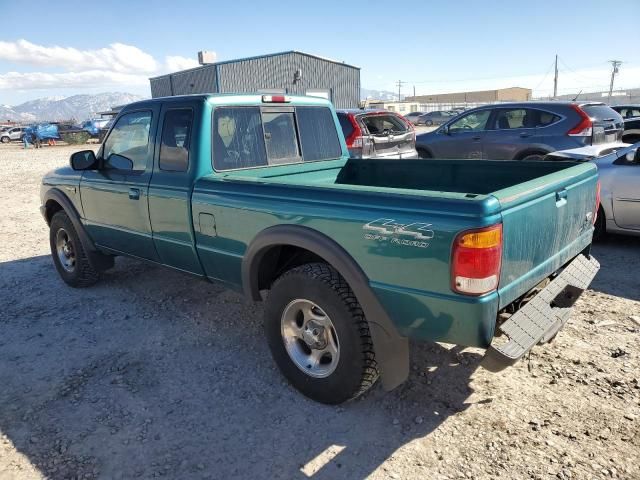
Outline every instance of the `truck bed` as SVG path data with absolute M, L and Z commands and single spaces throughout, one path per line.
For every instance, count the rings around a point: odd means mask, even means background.
M 534 162 L 512 161 L 408 159 L 350 159 L 345 162 L 320 162 L 316 164 L 295 165 L 231 172 L 225 177 L 238 179 L 301 185 L 370 187 L 370 190 L 383 189 L 396 189 L 435 192 L 467 194 L 469 199 L 480 195 L 486 195 L 575 166 L 575 162 Z

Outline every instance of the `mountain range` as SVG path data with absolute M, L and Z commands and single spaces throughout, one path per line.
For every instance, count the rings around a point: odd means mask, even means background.
M 76 95 L 68 97 L 48 97 L 31 100 L 16 106 L 0 105 L 0 121 L 34 122 L 68 120 L 74 119 L 78 122 L 96 117 L 98 112 L 107 111 L 116 106 L 126 104 L 145 98 L 138 95 L 118 92 L 108 92 L 110 93 L 88 94 Z
M 0 105 L 0 122 L 8 121 L 23 122 L 38 122 L 68 120 L 74 119 L 79 122 L 96 117 L 99 112 L 110 110 L 114 106 L 122 105 L 143 99 L 144 97 L 128 93 L 116 92 L 75 95 L 68 97 L 47 97 L 31 100 L 15 106 L 5 105 Z M 361 88 L 361 100 L 376 99 L 390 101 L 396 100 L 398 96 L 394 92 Z

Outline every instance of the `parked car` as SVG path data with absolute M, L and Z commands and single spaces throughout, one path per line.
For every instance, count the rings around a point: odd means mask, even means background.
M 338 110 L 337 114 L 348 149 L 352 158 L 418 158 L 415 148 L 415 132 L 412 125 L 403 117 L 399 114 L 383 110 Z
M 102 129 L 106 126 L 110 119 L 94 119 L 92 120 L 87 120 L 81 124 L 81 128 L 90 134 L 94 138 L 99 138 Z
M 24 128 L 22 127 L 12 127 L 0 133 L 0 143 L 8 143 L 12 141 L 21 141 L 23 136 Z
M 508 160 L 540 160 L 548 153 L 558 150 L 564 150 L 588 145 L 613 142 L 622 139 L 623 121 L 619 114 L 603 103 L 545 102 L 525 102 L 483 106 L 472 109 L 454 118 L 433 132 L 417 135 L 416 145 L 419 155 L 423 158 L 461 158 Z
M 630 144 L 636 143 L 640 141 L 640 105 L 619 105 L 610 107 L 621 115 L 624 121 L 624 130 L 622 138 L 623 141 Z
M 550 340 L 566 322 L 572 306 L 600 268 L 590 252 L 596 203 L 597 168 L 591 163 L 545 162 L 434 161 L 350 158 L 330 101 L 321 98 L 242 94 L 173 96 L 129 104 L 121 111 L 97 154 L 91 149 L 72 154 L 69 167 L 59 168 L 42 178 L 41 210 L 48 224 L 52 260 L 60 276 L 71 287 L 86 287 L 98 281 L 101 271 L 114 266 L 114 256 L 126 255 L 231 286 L 256 301 L 265 301 L 265 334 L 275 362 L 292 385 L 314 400 L 336 404 L 363 394 L 380 376 L 386 390 L 400 385 L 409 374 L 409 338 L 488 348 L 484 367 L 497 371 L 514 363 L 538 343 Z M 493 335 L 500 330 L 511 340 L 492 345 Z M 498 325 L 499 313 L 508 311 L 512 317 Z
M 594 147 L 586 147 L 575 149 L 555 152 L 547 156 L 545 160 L 567 160 L 590 161 L 597 165 L 601 184 L 601 201 L 595 226 L 594 238 L 598 239 L 603 237 L 607 232 L 640 236 L 640 142 L 633 145 L 619 144 L 600 151 Z
M 403 115 L 408 121 L 414 125 L 418 124 L 417 123 L 418 118 L 426 112 L 421 112 L 417 111 L 415 112 L 411 112 L 407 114 Z
M 425 113 L 417 118 L 415 125 L 424 125 L 428 126 L 439 125 L 443 124 L 452 119 L 453 115 L 448 111 L 435 111 L 431 112 Z

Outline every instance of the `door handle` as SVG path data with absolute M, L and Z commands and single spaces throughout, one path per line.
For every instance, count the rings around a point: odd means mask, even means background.
M 129 199 L 135 200 L 139 200 L 140 196 L 140 189 L 136 188 L 130 188 L 129 191 Z
M 473 139 L 471 140 L 478 141 L 482 138 L 479 136 L 475 136 L 471 138 Z
M 531 135 L 532 134 L 528 133 L 523 132 L 522 134 L 521 132 L 519 136 L 522 138 L 527 138 L 531 136 Z
M 566 204 L 567 202 L 567 191 L 568 190 L 564 189 L 563 190 L 556 192 L 556 207 L 560 207 Z

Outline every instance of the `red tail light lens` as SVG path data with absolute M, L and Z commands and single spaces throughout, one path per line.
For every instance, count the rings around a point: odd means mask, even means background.
M 592 131 L 593 123 L 590 118 L 578 105 L 572 104 L 571 107 L 580 117 L 580 122 L 573 128 L 567 132 L 567 135 L 572 136 L 592 136 Z
M 347 116 L 347 117 L 353 128 L 351 133 L 345 140 L 347 147 L 350 151 L 356 149 L 362 149 L 363 143 L 362 131 L 354 115 L 350 113 Z
M 599 209 L 601 200 L 601 185 L 600 180 L 597 181 L 596 194 L 596 199 L 595 206 L 593 214 L 593 224 L 595 225 L 596 222 Z
M 464 231 L 455 238 L 452 255 L 452 289 L 459 293 L 478 296 L 496 289 L 499 283 L 503 242 L 502 237 L 502 224 L 498 224 L 486 228 Z

